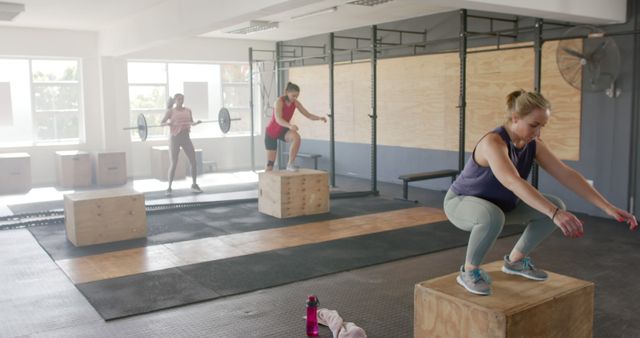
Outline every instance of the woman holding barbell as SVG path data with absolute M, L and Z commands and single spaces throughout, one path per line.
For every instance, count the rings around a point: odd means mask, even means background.
M 294 164 L 298 151 L 300 147 L 301 139 L 298 131 L 298 127 L 290 122 L 296 109 L 297 109 L 307 118 L 315 121 L 319 120 L 326 123 L 327 119 L 324 117 L 317 116 L 308 112 L 302 104 L 297 99 L 301 90 L 298 85 L 288 82 L 285 91 L 285 95 L 278 97 L 271 120 L 266 129 L 265 134 L 265 143 L 267 154 L 267 160 L 266 171 L 272 171 L 276 159 L 277 143 L 278 139 L 291 144 L 289 154 L 289 159 L 286 169 L 289 171 L 297 171 L 298 169 Z
M 190 127 L 201 123 L 201 121 L 193 121 L 192 113 L 190 109 L 183 106 L 184 100 L 184 94 L 178 93 L 169 100 L 166 113 L 160 124 L 170 126 L 170 137 L 169 141 L 170 155 L 170 159 L 171 163 L 168 174 L 168 181 L 169 185 L 165 195 L 171 195 L 172 191 L 172 182 L 174 178 L 176 168 L 179 157 L 180 148 L 182 147 L 191 165 L 191 171 L 192 183 L 191 190 L 196 193 L 201 193 L 202 191 L 196 182 L 197 176 L 197 171 L 195 150 L 192 142 L 190 138 Z

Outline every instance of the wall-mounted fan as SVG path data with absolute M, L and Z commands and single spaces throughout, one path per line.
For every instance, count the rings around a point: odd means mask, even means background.
M 556 59 L 559 71 L 565 80 L 576 89 L 595 92 L 604 91 L 611 97 L 617 97 L 620 93 L 620 89 L 614 86 L 620 70 L 620 54 L 615 40 L 605 35 L 603 31 L 593 26 L 577 26 L 566 31 L 565 38 L 574 37 L 583 37 L 574 39 L 562 39 L 558 45 L 556 53 Z

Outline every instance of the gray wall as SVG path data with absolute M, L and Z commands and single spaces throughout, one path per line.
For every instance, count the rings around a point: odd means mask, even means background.
M 616 85 L 622 89 L 622 94 L 613 100 L 602 93 L 583 92 L 581 130 L 580 161 L 565 161 L 568 165 L 580 171 L 586 178 L 594 181 L 594 185 L 609 201 L 622 208 L 627 208 L 632 174 L 629 169 L 631 163 L 632 115 L 638 113 L 633 111 L 634 91 L 637 96 L 640 88 L 633 88 L 636 55 L 633 35 L 615 36 L 621 55 L 621 73 Z M 397 175 L 414 172 L 457 168 L 457 152 L 382 146 L 378 146 L 378 180 L 385 182 L 400 183 Z M 458 12 L 452 12 L 377 26 L 381 28 L 388 28 L 412 30 L 429 30 L 429 39 L 456 37 L 458 33 Z M 370 178 L 370 145 L 336 143 L 336 174 Z M 561 197 L 571 210 L 597 215 L 602 213 L 560 185 L 542 170 L 540 176 L 540 190 Z M 320 168 L 329 169 L 329 145 L 327 141 L 304 140 L 300 151 L 323 154 Z M 634 0 L 630 0 L 629 21 L 621 25 L 602 27 L 608 32 L 631 30 L 636 26 L 637 10 Z M 437 180 L 418 182 L 414 185 L 444 191 L 450 184 L 448 177 Z M 327 36 L 320 36 L 294 42 L 309 45 L 326 45 Z M 543 37 L 548 38 L 561 35 L 567 29 L 547 26 Z M 369 27 L 335 34 L 368 37 Z M 456 48 L 457 42 L 438 45 L 417 53 Z M 412 50 L 397 50 L 382 56 L 412 55 Z M 533 19 L 521 19 L 521 27 L 532 24 Z M 488 30 L 472 23 L 468 30 Z M 470 46 L 478 45 L 484 42 L 476 40 Z M 525 33 L 523 39 L 530 39 Z

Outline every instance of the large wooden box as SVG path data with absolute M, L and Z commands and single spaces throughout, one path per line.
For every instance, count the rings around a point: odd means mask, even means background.
M 125 188 L 107 189 L 95 191 L 65 194 L 64 199 L 64 208 L 67 237 L 75 246 L 83 246 L 146 237 L 147 227 L 144 194 Z
M 170 155 L 168 146 L 155 146 L 151 148 L 151 165 L 152 177 L 162 181 L 168 181 L 168 172 L 170 165 Z M 178 162 L 174 176 L 174 180 L 184 179 L 186 176 L 186 167 L 185 163 L 187 160 L 183 150 L 181 148 Z
M 592 337 L 594 306 L 594 284 L 589 282 L 549 272 L 549 279 L 543 282 L 528 280 L 522 277 L 504 274 L 500 271 L 502 261 L 483 266 L 492 279 L 492 296 L 480 296 L 469 293 L 456 282 L 456 273 L 417 284 L 414 293 L 414 337 L 496 337 Z
M 96 173 L 96 183 L 101 186 L 112 186 L 123 185 L 127 183 L 126 152 L 100 152 L 95 155 Z
M 6 153 L 0 155 L 0 194 L 22 193 L 27 192 L 31 189 L 31 162 L 30 155 L 26 153 Z
M 56 151 L 57 184 L 59 187 L 66 188 L 88 187 L 92 184 L 93 174 L 91 158 L 89 153 L 82 151 L 77 151 Z
M 281 171 L 275 171 L 259 173 L 259 201 L 258 206 L 260 212 L 279 218 L 286 218 L 305 215 L 319 214 L 329 212 L 329 191 L 328 176 L 327 172 L 308 169 L 301 169 L 297 172 Z

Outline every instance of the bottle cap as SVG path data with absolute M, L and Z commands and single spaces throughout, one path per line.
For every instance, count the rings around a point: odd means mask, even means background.
M 307 301 L 307 306 L 316 306 L 320 303 L 319 302 L 318 298 L 314 295 L 309 295 Z

